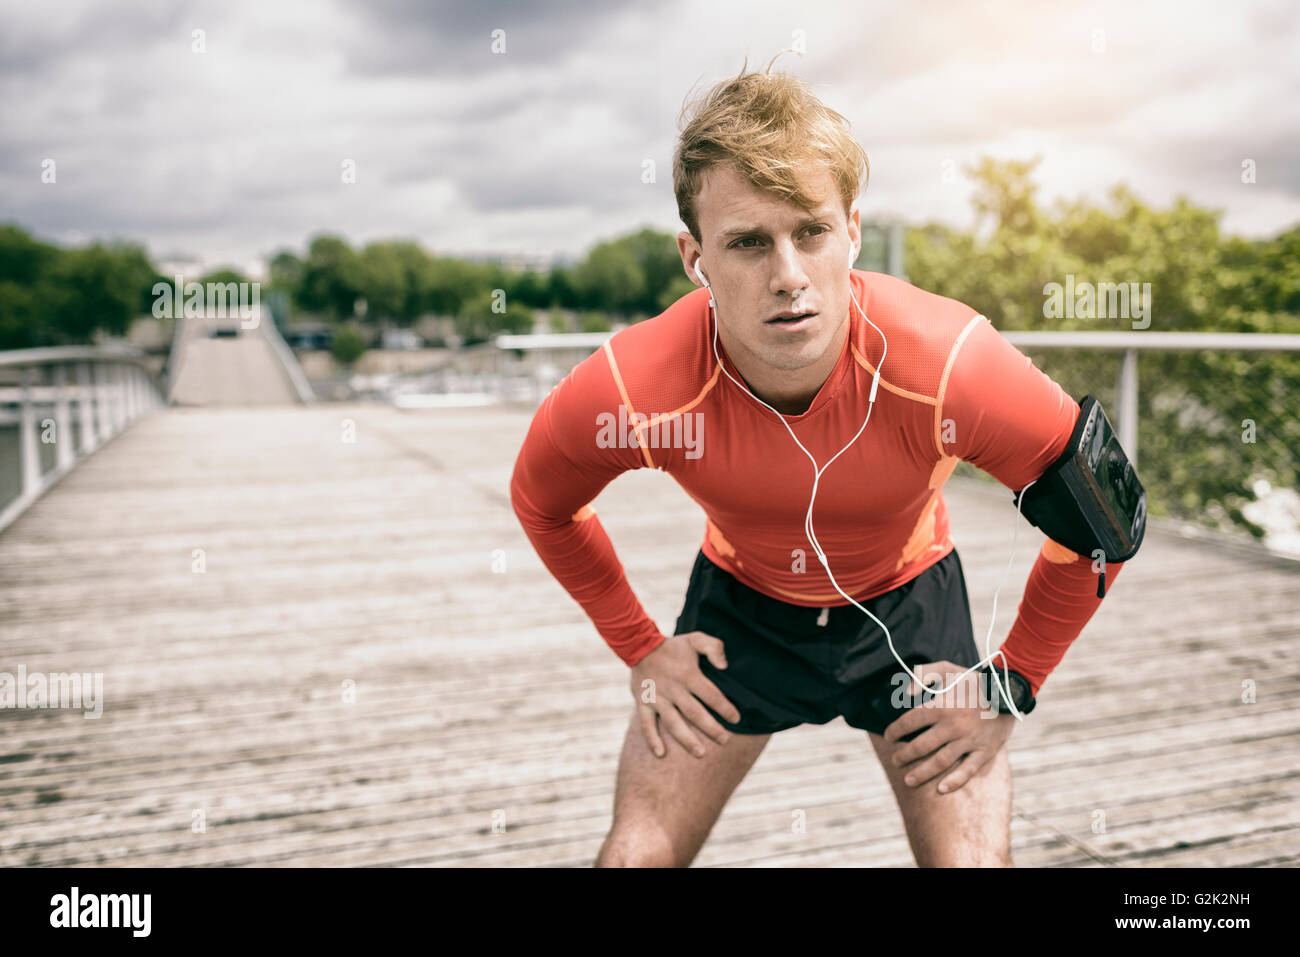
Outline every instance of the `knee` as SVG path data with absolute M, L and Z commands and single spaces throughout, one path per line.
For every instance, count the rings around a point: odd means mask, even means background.
M 674 848 L 671 842 L 662 832 L 652 828 L 620 828 L 616 825 L 608 834 L 594 863 L 594 867 L 616 867 L 661 868 L 684 867 L 689 864 Z

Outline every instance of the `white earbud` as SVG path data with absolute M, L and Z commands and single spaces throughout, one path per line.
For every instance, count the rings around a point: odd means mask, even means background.
M 704 286 L 709 292 L 709 297 L 710 307 L 716 309 L 716 305 L 709 282 L 704 276 L 701 270 L 701 258 L 697 258 L 694 265 L 694 272 Z

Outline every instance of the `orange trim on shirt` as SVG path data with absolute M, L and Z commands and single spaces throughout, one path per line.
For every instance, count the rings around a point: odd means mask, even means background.
M 1044 558 L 1050 562 L 1057 564 L 1069 564 L 1078 560 L 1080 555 L 1049 538 L 1044 543 L 1041 552 Z
M 896 572 L 905 565 L 915 561 L 929 548 L 935 544 L 935 517 L 942 487 L 955 469 L 958 459 L 954 456 L 944 456 L 935 464 L 929 483 L 931 493 L 928 501 L 917 521 L 895 567 Z
M 934 404 L 936 400 L 931 397 L 905 390 L 891 384 L 882 376 L 879 381 L 881 386 L 887 390 L 905 398 L 928 404 Z M 860 365 L 874 376 L 876 370 L 856 348 L 856 346 L 851 345 L 851 350 L 855 359 Z
M 615 383 L 628 414 L 629 421 L 635 421 L 635 412 L 627 393 L 616 361 L 609 340 L 606 340 L 603 346 Z M 656 467 L 645 444 L 641 438 L 640 428 L 634 425 L 634 432 L 640 449 L 647 465 L 652 468 Z
M 717 366 L 713 374 L 697 396 L 687 404 L 672 412 L 658 415 L 645 424 L 647 429 L 673 417 L 687 412 L 700 403 L 715 385 L 721 372 L 721 366 Z
M 936 448 L 941 456 L 947 455 L 941 441 L 941 424 L 943 399 L 951 370 L 961 346 L 978 321 L 986 318 L 981 315 L 975 315 L 966 325 L 956 339 L 951 349 L 942 374 L 937 392 L 935 407 L 935 420 L 934 435 Z

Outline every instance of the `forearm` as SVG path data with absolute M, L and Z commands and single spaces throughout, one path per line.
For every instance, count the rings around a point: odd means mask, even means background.
M 1078 556 L 1048 540 L 1039 555 L 1029 577 L 1016 619 L 1001 649 L 1006 658 L 1005 665 L 1023 675 L 1029 682 L 1035 697 L 1046 679 L 1057 666 L 1102 602 L 1097 596 L 1098 577 L 1090 557 Z M 1125 563 L 1108 564 L 1105 568 L 1107 595 Z M 1004 663 L 1000 657 L 994 659 L 993 665 L 1000 669 Z
M 512 490 L 512 503 L 528 538 L 549 571 L 583 609 L 605 642 L 629 667 L 636 664 L 659 645 L 663 638 L 659 628 L 646 612 L 632 589 L 606 532 L 593 511 L 589 507 L 568 518 L 547 517 L 536 510 L 518 488 Z

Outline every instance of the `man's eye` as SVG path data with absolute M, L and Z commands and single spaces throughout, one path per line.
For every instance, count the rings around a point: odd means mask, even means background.
M 755 248 L 751 246 L 741 246 L 740 244 L 751 241 L 755 242 L 759 241 L 754 237 L 743 237 L 732 244 L 732 248 Z
M 815 238 L 822 235 L 829 231 L 829 227 L 821 225 L 816 225 L 809 228 L 811 229 L 820 230 L 820 232 L 809 234 Z

